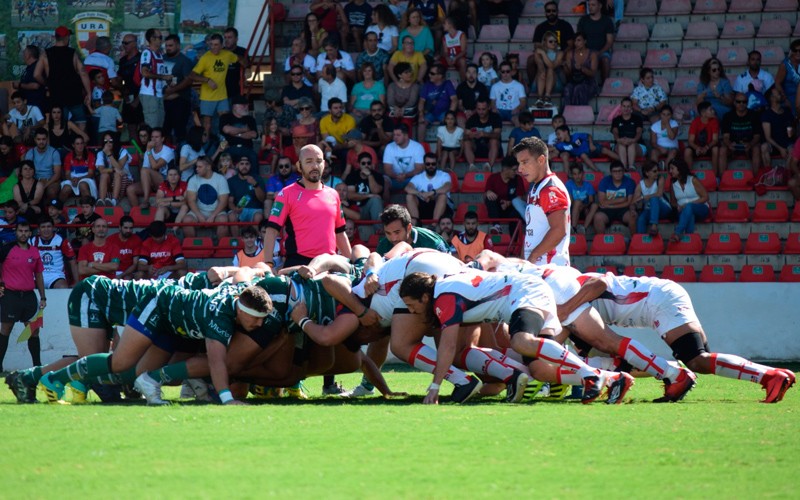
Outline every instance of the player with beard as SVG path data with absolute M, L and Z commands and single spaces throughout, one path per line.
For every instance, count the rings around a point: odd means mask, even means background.
M 457 257 L 464 262 L 468 263 L 474 260 L 475 256 L 485 249 L 492 250 L 493 244 L 490 236 L 479 230 L 479 225 L 478 214 L 474 211 L 467 211 L 464 217 L 464 230 L 452 238 L 451 242 L 457 252 Z

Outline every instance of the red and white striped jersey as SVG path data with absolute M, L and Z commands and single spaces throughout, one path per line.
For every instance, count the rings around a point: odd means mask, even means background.
M 553 249 L 538 257 L 534 263 L 540 265 L 551 263 L 556 265 L 569 266 L 570 208 L 570 198 L 564 185 L 556 175 L 552 173 L 531 187 L 525 212 L 526 228 L 524 250 L 524 258 L 529 259 L 532 249 L 539 245 L 550 228 L 548 217 L 552 213 L 562 210 L 566 210 L 566 232 L 564 237 Z

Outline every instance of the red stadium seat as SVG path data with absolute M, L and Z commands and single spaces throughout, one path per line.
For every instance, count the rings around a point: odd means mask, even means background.
M 685 16 L 691 13 L 691 0 L 670 0 L 660 2 L 658 14 L 659 17 L 679 16 Z
M 579 256 L 586 255 L 588 250 L 587 242 L 583 234 L 578 234 L 574 233 L 570 235 L 569 254 L 572 256 Z
M 753 39 L 755 36 L 755 28 L 752 21 L 745 19 L 743 20 L 727 20 L 723 26 L 722 32 L 720 35 L 720 40 L 729 39 Z
M 122 207 L 118 206 L 113 206 L 109 207 L 96 207 L 95 212 L 105 220 L 107 221 L 110 227 L 115 228 L 119 226 L 120 219 L 125 215 Z
M 615 117 L 619 114 L 619 110 L 618 105 L 606 104 L 601 104 L 597 114 L 595 125 L 610 126 L 614 117 Z M 611 114 L 614 113 L 614 116 Z
M 763 12 L 790 12 L 794 13 L 798 12 L 798 0 L 766 0 Z
M 511 244 L 511 236 L 505 232 L 501 234 L 494 234 L 490 236 L 494 251 L 502 255 L 507 256 L 510 244 Z
M 638 266 L 634 265 L 630 265 L 625 267 L 624 271 L 624 275 L 634 277 L 646 276 L 653 277 L 657 276 L 654 266 L 650 265 Z
M 641 68 L 643 64 L 641 54 L 638 50 L 626 49 L 620 49 L 612 51 L 613 52 L 610 64 L 612 69 L 637 69 Z
M 663 254 L 665 246 L 664 241 L 660 235 L 652 236 L 644 234 L 633 234 L 630 243 L 628 250 L 628 255 L 658 255 Z
M 649 39 L 651 41 L 667 41 L 682 40 L 684 36 L 683 28 L 680 23 L 672 22 L 656 22 L 652 29 L 652 33 Z M 645 65 L 647 65 L 647 61 L 646 59 Z
M 795 203 L 791 214 L 790 221 L 793 222 L 800 222 L 800 203 Z
M 762 0 L 731 0 L 728 10 L 729 13 L 760 13 L 762 9 Z
M 620 24 L 615 38 L 615 42 L 639 42 L 646 41 L 649 37 L 649 31 L 646 24 L 637 22 L 625 22 Z
M 800 265 L 795 265 L 787 264 L 782 267 L 779 277 L 779 282 L 791 282 L 795 283 L 800 282 Z
M 587 273 L 592 273 L 603 274 L 610 273 L 616 275 L 617 273 L 617 269 L 613 267 L 603 266 L 588 266 L 585 271 Z
M 743 265 L 740 274 L 739 282 L 772 282 L 776 281 L 776 277 L 775 272 L 772 266 L 752 265 Z
M 733 266 L 729 264 L 725 264 L 721 265 L 704 265 L 700 274 L 700 282 L 710 283 L 715 282 L 735 282 L 736 278 Z
M 720 47 L 716 57 L 728 67 L 735 66 L 746 66 L 748 61 L 747 50 L 742 46 L 733 46 L 720 41 Z
M 61 210 L 67 222 L 71 222 L 80 212 L 80 208 L 77 206 L 66 206 Z
M 791 36 L 792 28 L 790 21 L 787 19 L 780 18 L 776 19 L 762 19 L 756 38 L 787 38 Z
M 228 258 L 232 259 L 233 257 L 243 245 L 241 238 L 237 237 L 222 237 L 216 247 L 214 254 L 214 258 Z
M 599 188 L 599 184 L 603 177 L 603 174 L 599 172 L 585 171 L 584 176 L 584 181 L 590 183 L 594 188 L 596 192 Z
M 463 180 L 461 188 L 461 193 L 486 193 L 486 184 L 488 180 L 489 174 L 482 172 L 467 172 Z
M 476 212 L 480 221 L 484 221 L 489 218 L 488 210 L 485 204 L 481 204 L 462 202 L 458 206 L 453 219 L 455 223 L 463 223 L 465 214 L 469 211 L 473 211 Z
M 134 225 L 137 227 L 146 227 L 155 220 L 156 208 L 152 207 L 151 208 L 143 209 L 139 206 L 131 207 L 130 215 L 134 220 Z
M 703 244 L 700 235 L 696 233 L 688 234 L 681 235 L 680 239 L 676 242 L 670 241 L 667 246 L 666 253 L 668 255 L 697 255 L 701 253 Z
M 574 105 L 566 105 L 562 113 L 566 122 L 571 126 L 576 125 L 593 125 L 595 120 L 593 107 L 589 105 L 582 106 Z
M 209 237 L 197 237 L 193 238 L 183 238 L 182 245 L 183 253 L 185 258 L 210 258 L 214 253 L 214 245 L 212 239 Z
M 703 62 L 712 57 L 711 50 L 706 47 L 689 47 L 682 50 L 680 59 L 678 65 L 679 68 L 689 68 L 698 69 L 702 66 Z
M 750 232 L 745 243 L 744 254 L 772 254 L 772 255 L 781 253 L 781 243 L 778 234 L 773 232 L 767 233 L 754 233 Z
M 786 202 L 781 200 L 758 200 L 756 204 L 753 217 L 753 222 L 786 222 L 789 218 L 789 211 Z
M 627 97 L 631 95 L 634 86 L 631 79 L 623 77 L 610 77 L 604 81 L 600 96 L 607 97 Z
M 656 0 L 628 0 L 625 4 L 624 14 L 627 16 L 653 16 L 657 11 L 657 7 Z
M 666 48 L 664 49 L 651 49 L 647 51 L 644 64 L 647 67 L 656 69 L 659 68 L 675 68 L 678 62 L 678 58 L 674 49 Z
M 714 219 L 715 222 L 749 222 L 749 208 L 747 202 L 740 200 L 736 200 L 734 201 L 727 201 L 719 202 L 716 211 Z
M 721 255 L 740 254 L 742 249 L 742 243 L 740 235 L 737 233 L 712 233 L 708 238 L 704 253 L 708 255 Z
M 748 191 L 752 190 L 753 174 L 751 170 L 727 170 L 723 173 L 719 187 L 719 191 Z
M 719 29 L 717 25 L 714 21 L 706 20 L 693 21 L 688 24 L 685 37 L 686 40 L 714 40 L 719 38 Z
M 509 30 L 509 26 L 506 24 L 485 24 L 481 29 L 479 37 L 477 41 L 478 43 L 487 42 L 508 42 L 511 37 Z
M 670 96 L 697 96 L 698 77 L 689 75 L 682 75 L 676 77 Z
M 594 236 L 590 250 L 588 255 L 624 255 L 626 250 L 624 238 L 621 233 L 610 233 L 608 234 L 598 234 Z
M 796 232 L 793 232 L 788 234 L 783 252 L 784 254 L 788 254 L 795 255 L 800 254 L 800 233 Z
M 520 23 L 515 30 L 510 42 L 525 42 L 529 43 L 532 41 L 534 32 L 536 27 L 534 24 L 524 23 Z M 522 57 L 520 61 L 521 63 L 524 59 Z
M 727 5 L 725 0 L 705 0 L 703 1 L 699 1 L 695 3 L 692 13 L 695 14 L 724 14 L 727 9 Z
M 661 278 L 684 283 L 697 281 L 697 277 L 696 272 L 692 266 L 688 265 L 667 265 L 662 268 Z
M 711 192 L 716 191 L 717 187 L 716 179 L 713 171 L 709 170 L 696 170 L 691 173 L 699 180 L 704 187 L 705 187 L 706 191 Z
M 761 46 L 756 46 L 755 50 L 758 50 L 762 55 L 762 65 L 767 66 L 775 66 L 781 63 L 785 57 L 784 50 L 781 46 L 775 45 L 763 45 Z

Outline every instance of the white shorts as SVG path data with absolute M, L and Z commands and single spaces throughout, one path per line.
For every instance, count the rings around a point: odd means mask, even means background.
M 508 297 L 509 304 L 513 305 L 512 314 L 514 310 L 521 309 L 540 310 L 544 315 L 544 320 L 543 329 L 548 328 L 552 329 L 554 335 L 559 334 L 562 329 L 558 317 L 554 297 L 549 287 L 531 283 L 515 289 Z M 540 332 L 529 332 L 537 335 Z M 510 314 L 506 321 L 510 320 Z
M 399 296 L 398 287 L 394 287 L 394 289 L 387 295 L 373 294 L 370 305 L 370 309 L 374 310 L 380 317 L 380 326 L 387 329 L 391 324 L 393 314 L 396 309 L 401 309 L 406 308 L 405 304 Z
M 670 282 L 663 286 L 652 290 L 648 300 L 648 304 L 652 311 L 653 327 L 663 340 L 669 331 L 689 323 L 699 321 L 687 291 L 677 283 Z
M 96 184 L 94 180 L 89 178 L 81 178 L 74 186 L 70 180 L 65 180 L 61 182 L 61 187 L 70 186 L 75 196 L 80 196 L 80 192 L 79 188 L 80 184 L 85 183 L 89 186 L 91 196 L 97 199 L 97 188 Z
M 45 288 L 50 289 L 55 282 L 61 279 L 67 280 L 64 273 L 48 273 L 44 272 L 43 275 L 43 279 Z

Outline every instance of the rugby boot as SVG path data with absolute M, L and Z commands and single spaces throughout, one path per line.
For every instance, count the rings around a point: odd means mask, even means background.
M 794 381 L 784 371 L 777 369 L 772 369 L 762 376 L 761 386 L 766 390 L 766 398 L 761 402 L 768 403 L 776 403 L 781 401 L 786 391 L 793 385 Z
M 460 385 L 456 385 L 451 395 L 451 401 L 457 403 L 463 403 L 467 401 L 480 391 L 483 385 L 481 381 L 475 377 L 469 377 L 470 381 L 466 384 Z
M 41 377 L 38 388 L 44 392 L 49 403 L 61 404 L 65 403 L 63 400 L 65 389 L 64 384 L 58 381 L 51 381 L 49 372 Z
M 171 403 L 162 399 L 161 385 L 157 382 L 145 372 L 137 377 L 134 383 L 134 388 L 145 397 L 148 405 L 157 406 L 163 406 L 168 405 Z
M 697 376 L 691 371 L 685 368 L 680 368 L 680 372 L 674 381 L 667 379 L 663 379 L 664 385 L 664 394 L 663 398 L 659 398 L 656 402 L 676 402 L 680 401 L 685 397 L 687 393 L 695 387 Z
M 513 374 L 508 383 L 507 382 L 506 402 L 513 403 L 517 403 L 521 401 L 525 394 L 524 391 L 530 379 L 528 375 L 518 370 L 514 370 Z
M 599 376 L 594 375 L 583 378 L 583 391 L 581 401 L 584 404 L 588 404 L 594 402 L 601 394 L 604 388 L 604 380 Z
M 608 404 L 621 404 L 625 395 L 635 383 L 634 379 L 629 373 L 620 372 L 609 378 L 610 383 L 608 387 L 608 398 L 606 402 Z
M 87 401 L 87 395 L 88 389 L 82 382 L 78 381 L 72 381 L 67 386 L 71 395 L 71 404 L 85 404 Z

